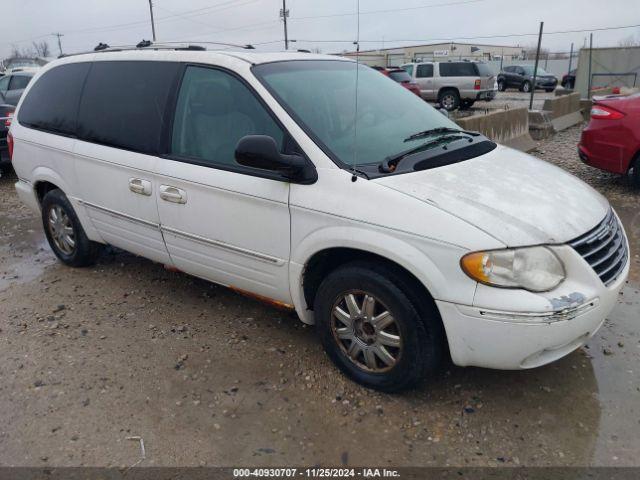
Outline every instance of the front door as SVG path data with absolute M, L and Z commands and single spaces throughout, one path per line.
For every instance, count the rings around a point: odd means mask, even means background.
M 218 283 L 287 303 L 291 302 L 288 281 L 288 263 L 290 247 L 290 221 L 288 205 L 289 185 L 286 181 L 265 177 L 264 173 L 235 163 L 234 152 L 239 139 L 246 135 L 259 134 L 273 137 L 283 152 L 287 143 L 285 133 L 243 81 L 225 70 L 187 65 L 178 96 L 173 123 L 170 153 L 156 165 L 159 181 L 157 201 L 162 231 L 173 264 L 183 271 Z

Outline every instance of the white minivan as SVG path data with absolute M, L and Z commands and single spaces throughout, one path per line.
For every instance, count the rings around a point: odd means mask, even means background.
M 298 53 L 219 52 L 154 46 L 126 51 L 106 51 L 67 57 L 50 63 L 38 73 L 23 96 L 10 131 L 13 163 L 18 176 L 16 190 L 23 201 L 41 214 L 46 237 L 59 260 L 76 268 L 93 263 L 102 245 L 109 244 L 194 275 L 296 310 L 303 323 L 315 324 L 320 339 L 332 361 L 350 378 L 375 389 L 394 391 L 417 384 L 449 356 L 456 365 L 521 370 L 547 364 L 582 346 L 598 329 L 615 304 L 629 271 L 628 244 L 620 221 L 604 197 L 560 168 L 494 143 L 478 133 L 464 131 L 412 93 L 372 69 L 339 57 Z

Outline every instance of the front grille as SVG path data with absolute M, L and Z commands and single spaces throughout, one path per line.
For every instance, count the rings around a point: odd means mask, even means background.
M 621 273 L 625 268 L 628 258 L 627 246 L 623 230 L 612 210 L 610 210 L 604 220 L 593 229 L 569 243 L 591 266 L 606 286 L 610 285 Z

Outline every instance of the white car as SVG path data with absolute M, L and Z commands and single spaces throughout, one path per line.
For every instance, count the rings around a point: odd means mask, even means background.
M 268 301 L 295 309 L 303 322 L 314 324 L 330 358 L 352 379 L 373 388 L 392 392 L 415 384 L 436 370 L 445 354 L 457 365 L 521 370 L 547 364 L 582 346 L 598 329 L 615 304 L 629 271 L 628 244 L 621 223 L 603 196 L 563 170 L 525 154 L 497 145 L 478 133 L 464 131 L 406 89 L 371 69 L 338 57 L 297 53 L 221 52 L 155 48 L 69 56 L 49 64 L 32 81 L 22 99 L 9 134 L 20 199 L 40 213 L 51 248 L 64 264 L 79 267 L 93 263 L 102 245 L 109 244 Z

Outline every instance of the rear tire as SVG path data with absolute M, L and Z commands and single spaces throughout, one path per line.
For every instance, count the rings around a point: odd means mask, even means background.
M 457 109 L 460 104 L 460 98 L 459 93 L 454 89 L 448 88 L 441 91 L 438 96 L 438 102 L 445 110 L 449 111 L 453 111 Z
M 322 282 L 317 292 L 314 305 L 317 332 L 326 352 L 335 365 L 349 378 L 367 387 L 387 392 L 399 391 L 415 386 L 436 370 L 440 364 L 444 347 L 444 335 L 440 317 L 434 303 L 423 294 L 419 295 L 406 276 L 393 268 L 373 262 L 358 261 L 343 266 L 330 273 Z
M 42 201 L 42 220 L 46 237 L 51 248 L 60 261 L 66 265 L 74 267 L 83 267 L 93 264 L 99 255 L 102 248 L 101 244 L 89 240 L 71 204 L 65 194 L 59 188 L 47 192 Z
M 640 189 L 640 153 L 637 157 L 632 170 L 632 181 L 634 185 L 636 188 Z

